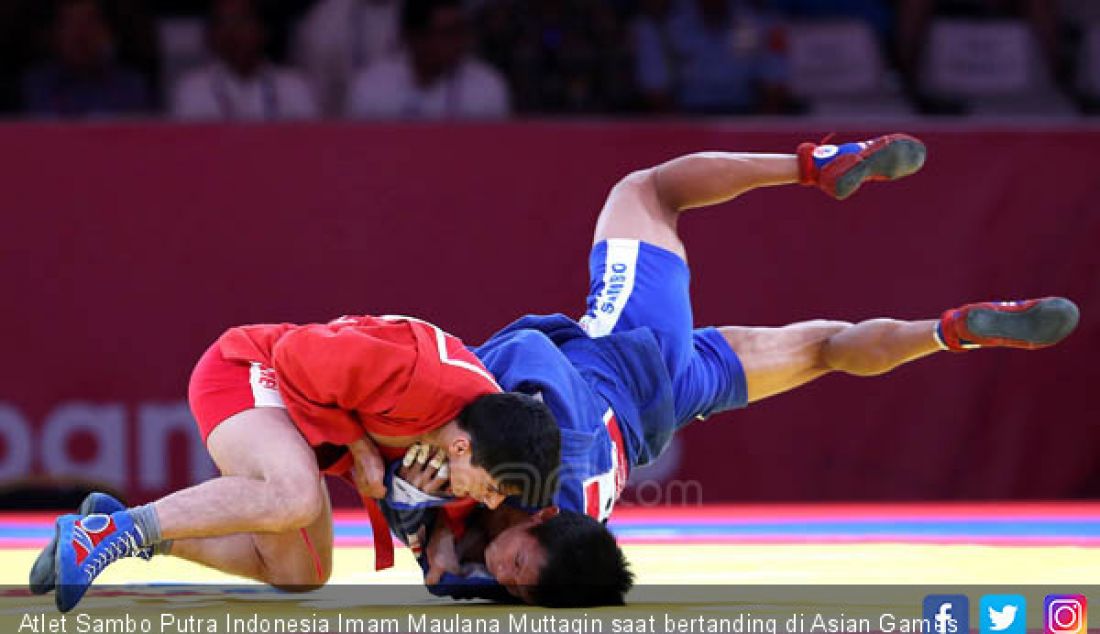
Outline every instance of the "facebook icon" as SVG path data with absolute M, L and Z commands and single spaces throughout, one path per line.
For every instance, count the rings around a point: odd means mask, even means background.
M 923 601 L 923 616 L 926 626 L 925 631 L 935 634 L 969 634 L 969 601 L 966 595 L 927 595 Z

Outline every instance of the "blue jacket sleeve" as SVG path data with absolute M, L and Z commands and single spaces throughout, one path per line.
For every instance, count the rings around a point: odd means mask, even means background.
M 486 573 L 474 573 L 467 576 L 445 572 L 439 583 L 434 585 L 426 586 L 429 592 L 436 596 L 445 596 L 460 600 L 469 600 L 480 599 L 503 603 L 521 603 L 518 599 L 514 597 L 500 584 L 491 576 Z M 417 559 L 424 573 L 427 574 L 428 566 L 426 554 Z
M 406 495 L 407 491 L 403 491 L 395 472 L 400 466 L 399 462 L 390 466 L 385 477 L 387 496 L 380 501 L 380 506 L 392 530 L 401 541 L 412 548 L 424 576 L 428 571 L 427 547 L 439 513 L 439 507 L 451 499 L 431 496 L 422 497 Z M 439 583 L 425 588 L 434 596 L 446 596 L 461 600 L 481 599 L 504 603 L 518 603 L 517 599 L 482 568 L 470 566 L 466 574 L 445 573 Z M 425 535 L 422 539 L 416 535 Z

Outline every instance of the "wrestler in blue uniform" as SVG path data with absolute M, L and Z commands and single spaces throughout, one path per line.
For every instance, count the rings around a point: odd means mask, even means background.
M 747 404 L 746 380 L 737 356 L 715 328 L 694 329 L 689 294 L 689 272 L 686 262 L 676 254 L 637 240 L 612 239 L 596 243 L 589 258 L 590 282 L 586 314 L 577 322 L 563 315 L 526 316 L 509 325 L 473 350 L 505 390 L 540 395 L 553 413 L 562 432 L 562 467 L 554 505 L 606 521 L 625 485 L 630 469 L 654 461 L 669 444 L 674 433 L 694 420 Z M 393 466 L 383 507 L 391 526 L 404 541 L 412 534 L 430 535 L 436 514 L 423 508 L 444 502 L 427 496 L 406 496 L 392 482 Z M 431 591 L 460 598 L 507 598 L 489 575 L 474 570 L 465 578 L 449 574 Z M 426 572 L 426 556 L 417 559 Z
M 474 351 L 505 390 L 540 394 L 555 416 L 562 431 L 562 471 L 555 505 L 603 520 L 608 518 L 632 468 L 652 462 L 666 449 L 674 433 L 697 418 L 747 404 L 746 380 L 738 358 L 715 328 L 693 329 L 687 262 L 675 254 L 641 241 L 616 239 L 596 243 L 589 258 L 590 282 L 586 313 L 579 323 L 561 315 L 523 317 L 496 334 Z

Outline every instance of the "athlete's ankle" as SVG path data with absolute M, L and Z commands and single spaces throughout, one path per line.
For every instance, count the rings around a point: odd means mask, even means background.
M 125 512 L 129 514 L 132 519 L 135 526 L 140 534 L 141 540 L 140 546 L 144 548 L 150 548 L 155 547 L 164 542 L 162 537 L 160 523 L 155 508 L 154 504 L 150 503 L 142 506 L 134 507 Z
M 932 333 L 933 338 L 942 351 L 950 351 L 951 349 L 945 340 L 943 330 L 943 319 L 937 321 Z
M 817 185 L 820 181 L 821 170 L 837 158 L 846 154 L 859 153 L 866 145 L 859 143 L 847 143 L 839 145 L 803 143 L 798 146 L 797 151 L 799 166 L 799 182 L 804 185 Z

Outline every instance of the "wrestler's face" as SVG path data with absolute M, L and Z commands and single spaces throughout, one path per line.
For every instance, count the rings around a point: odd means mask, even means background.
M 483 468 L 471 464 L 470 453 L 466 451 L 464 455 L 450 457 L 448 461 L 450 470 L 450 485 L 451 493 L 457 497 L 470 497 L 492 509 L 498 508 L 507 496 L 507 492 L 502 490 L 500 483 Z
M 533 603 L 529 591 L 538 584 L 540 573 L 547 561 L 546 553 L 537 538 L 529 530 L 558 512 L 556 506 L 540 511 L 526 520 L 503 531 L 485 549 L 485 561 L 488 571 L 513 595 L 528 603 Z

